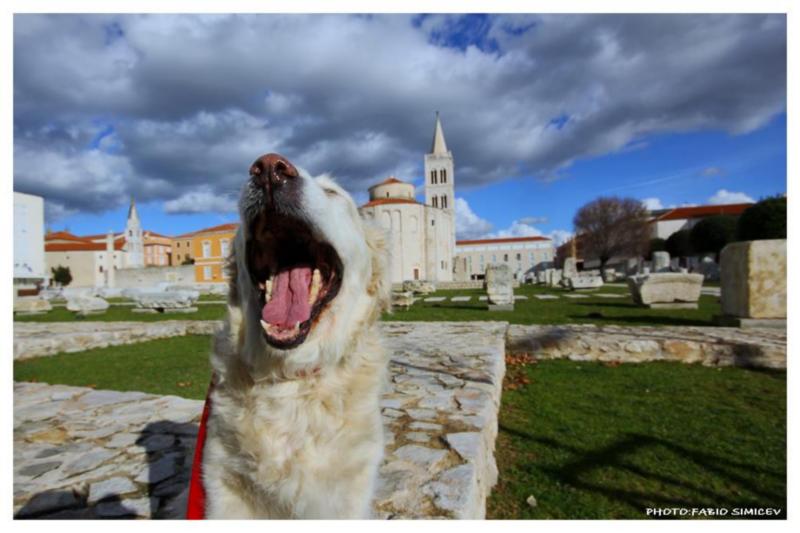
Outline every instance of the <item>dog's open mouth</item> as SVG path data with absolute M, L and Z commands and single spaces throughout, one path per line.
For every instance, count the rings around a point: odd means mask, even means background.
M 260 320 L 267 342 L 274 347 L 286 349 L 300 345 L 314 326 L 330 301 L 335 298 L 341 285 L 343 266 L 338 254 L 330 244 L 314 237 L 310 228 L 303 222 L 287 217 L 273 217 L 259 216 L 251 227 L 251 236 L 247 244 L 247 254 L 248 268 L 254 284 L 258 291 Z

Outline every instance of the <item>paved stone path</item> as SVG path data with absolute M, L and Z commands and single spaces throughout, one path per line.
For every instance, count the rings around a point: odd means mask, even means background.
M 16 516 L 57 518 L 170 517 L 172 501 L 187 484 L 202 401 L 132 392 L 96 391 L 91 389 L 34 383 L 14 383 L 14 511 Z M 382 402 L 387 438 L 386 457 L 380 469 L 379 484 L 374 506 L 378 518 L 484 518 L 485 500 L 498 475 L 493 455 L 503 374 L 506 323 L 391 323 L 383 324 L 388 347 L 391 351 L 390 377 Z
M 569 298 L 575 299 L 584 298 L 588 298 L 589 296 L 585 294 L 565 294 L 564 297 Z
M 451 298 L 452 303 L 453 302 L 467 302 L 471 300 L 471 296 L 456 296 Z
M 539 295 L 534 295 L 534 297 L 540 300 L 551 300 L 560 298 L 556 295 L 546 294 L 537 294 Z
M 438 302 L 445 301 L 446 299 L 446 297 L 429 297 L 424 299 L 424 302 Z

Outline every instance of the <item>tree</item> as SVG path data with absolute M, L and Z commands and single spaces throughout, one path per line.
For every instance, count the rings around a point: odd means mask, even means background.
M 585 258 L 599 259 L 602 269 L 610 258 L 617 256 L 642 256 L 647 250 L 649 238 L 648 211 L 640 201 L 632 198 L 601 197 L 580 207 L 573 220 L 576 233 L 581 235 L 584 246 Z
M 648 256 L 652 257 L 653 252 L 662 251 L 666 251 L 666 240 L 661 238 L 654 238 L 650 240 L 649 245 L 648 252 Z
M 693 255 L 693 251 L 691 243 L 691 231 L 688 229 L 684 229 L 671 234 L 666 241 L 666 249 L 671 257 L 681 258 Z
M 735 239 L 737 222 L 736 217 L 728 215 L 717 215 L 704 218 L 691 229 L 690 239 L 693 250 L 697 253 L 713 253 L 716 257 L 723 247 Z
M 54 281 L 58 283 L 62 286 L 68 286 L 71 282 L 73 278 L 69 267 L 59 265 L 56 267 L 51 269 L 52 277 Z
M 196 262 L 195 261 L 191 256 L 187 255 L 182 262 L 181 265 L 192 265 Z
M 736 231 L 736 240 L 741 241 L 768 239 L 787 239 L 787 204 L 786 197 L 770 197 L 762 200 L 745 210 L 738 219 Z

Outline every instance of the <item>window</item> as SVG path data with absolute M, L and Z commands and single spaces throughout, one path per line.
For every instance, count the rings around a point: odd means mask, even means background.
M 433 226 L 435 225 L 435 221 L 433 218 L 431 221 L 431 225 Z
M 188 249 L 190 246 L 190 241 L 186 241 L 185 244 L 185 245 Z
M 447 207 L 447 197 L 446 195 L 441 197 L 442 199 L 442 208 L 446 209 Z
M 103 273 L 101 272 L 103 272 L 103 267 L 101 264 L 99 267 L 99 272 Z
M 447 181 L 446 169 L 443 169 L 440 171 L 441 183 L 446 183 Z
M 221 253 L 222 257 L 227 257 L 229 254 L 229 240 L 227 239 L 223 239 L 220 241 L 221 249 Z
M 176 255 L 176 260 L 179 261 L 181 260 L 181 255 L 179 254 Z
M 202 244 L 202 257 L 211 257 L 211 242 L 209 241 L 203 241 Z
M 492 262 L 493 264 L 497 262 L 497 257 L 494 253 L 492 256 Z
M 431 180 L 431 184 L 436 184 L 436 171 L 434 170 L 432 170 L 430 174 Z
M 508 254 L 504 254 L 504 262 L 508 262 Z
M 437 196 L 433 196 L 432 199 L 432 203 L 433 207 L 438 207 L 438 198 Z
M 516 256 L 517 261 L 521 261 L 521 253 L 517 253 Z
M 176 245 L 177 248 L 180 248 L 180 242 L 177 242 Z
M 204 266 L 203 269 L 203 279 L 208 280 L 212 278 L 212 270 L 211 266 Z

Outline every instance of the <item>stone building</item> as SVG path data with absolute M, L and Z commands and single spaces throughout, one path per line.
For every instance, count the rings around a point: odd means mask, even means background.
M 69 267 L 73 280 L 70 286 L 83 287 L 113 287 L 115 271 L 121 269 L 141 268 L 145 266 L 145 239 L 135 202 L 132 197 L 127 218 L 124 232 L 78 236 L 66 231 L 51 232 L 45 235 L 44 242 L 45 263 L 47 272 L 58 266 Z
M 437 113 L 431 152 L 424 156 L 424 173 L 425 204 L 417 201 L 413 184 L 391 177 L 369 188 L 369 201 L 358 209 L 363 218 L 385 228 L 389 232 L 391 260 L 391 282 L 398 283 L 405 280 L 422 279 L 436 281 L 453 281 L 453 261 L 455 248 L 454 179 L 454 165 L 452 153 L 447 149 L 440 120 Z
M 739 216 L 754 203 L 741 203 L 739 204 L 711 205 L 684 207 L 651 211 L 651 238 L 657 238 L 666 239 L 674 233 L 686 229 L 690 229 L 704 218 L 719 215 Z
M 49 270 L 45 268 L 44 243 L 44 201 L 42 197 L 22 193 L 14 192 L 13 199 L 13 206 L 14 234 L 13 245 L 14 263 L 13 278 L 15 288 L 30 288 L 42 283 L 49 277 Z
M 483 280 L 487 266 L 504 264 L 508 265 L 515 279 L 522 280 L 537 269 L 542 268 L 552 267 L 555 255 L 553 244 L 550 238 L 540 236 L 504 238 L 469 240 L 461 240 L 456 242 L 456 254 L 454 276 L 455 281 Z
M 228 281 L 224 268 L 225 262 L 230 253 L 235 234 L 238 227 L 238 223 L 226 223 L 177 236 L 172 238 L 172 265 L 180 265 L 189 260 L 194 261 L 195 275 L 195 283 L 218 283 Z

